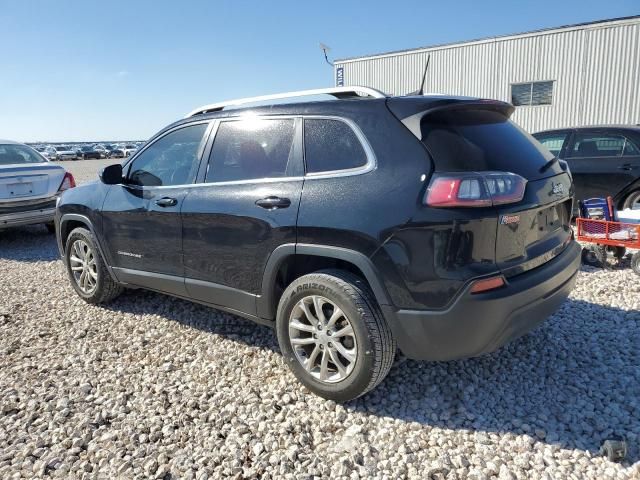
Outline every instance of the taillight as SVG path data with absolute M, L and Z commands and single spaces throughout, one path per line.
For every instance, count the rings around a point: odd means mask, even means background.
M 66 172 L 63 179 L 58 191 L 60 192 L 74 187 L 76 186 L 75 180 L 72 174 L 68 172 Z
M 523 198 L 527 181 L 519 175 L 508 172 L 491 172 L 445 173 L 435 173 L 431 180 L 425 196 L 424 203 L 434 207 L 485 207 L 519 202 Z

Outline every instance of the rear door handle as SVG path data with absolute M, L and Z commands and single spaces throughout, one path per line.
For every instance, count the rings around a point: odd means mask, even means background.
M 171 207 L 177 205 L 178 202 L 177 199 L 170 197 L 164 197 L 155 201 L 156 204 L 161 207 Z
M 618 167 L 618 169 L 628 171 L 632 170 L 636 168 L 636 166 L 628 163 L 629 164 L 623 164 L 623 165 Z
M 263 199 L 258 200 L 254 203 L 259 206 L 268 210 L 272 210 L 280 208 L 286 208 L 291 205 L 291 201 L 287 198 L 282 198 L 274 196 L 270 196 Z

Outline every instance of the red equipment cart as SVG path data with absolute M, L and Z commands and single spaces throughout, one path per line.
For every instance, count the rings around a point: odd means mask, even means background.
M 606 251 L 613 249 L 617 258 L 621 258 L 625 255 L 626 248 L 636 249 L 640 249 L 640 224 L 582 218 L 576 218 L 577 234 L 577 240 L 581 242 L 595 244 L 595 248 L 583 248 L 582 257 L 583 262 L 592 266 L 605 264 L 606 260 Z M 631 259 L 631 265 L 635 273 L 640 274 L 640 252 L 636 252 Z

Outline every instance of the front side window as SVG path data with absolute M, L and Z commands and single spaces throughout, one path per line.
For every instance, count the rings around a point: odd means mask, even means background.
M 343 121 L 331 119 L 305 119 L 304 126 L 305 161 L 307 173 L 330 172 L 357 168 L 365 166 L 367 162 L 367 155 L 359 139 L 351 127 Z
M 294 142 L 295 130 L 295 119 L 267 119 L 250 118 L 234 121 L 222 121 L 217 130 L 210 156 L 205 182 L 223 182 L 285 177 L 295 168 Z
M 625 147 L 625 138 L 619 135 L 579 133 L 576 137 L 574 144 L 569 156 L 572 157 L 581 157 L 585 158 L 592 157 L 620 157 Z
M 530 82 L 511 85 L 511 103 L 515 106 L 526 106 L 551 105 L 553 96 L 553 81 L 545 81 L 543 82 Z
M 22 164 L 31 163 L 42 163 L 46 161 L 45 159 L 30 148 L 21 145 L 7 144 L 0 144 L 0 165 Z
M 560 152 L 568 134 L 566 133 L 550 133 L 552 134 L 539 135 L 541 136 L 535 135 L 533 136 L 555 156 L 559 156 Z
M 153 143 L 134 160 L 129 168 L 128 180 L 129 184 L 141 186 L 161 186 L 180 185 L 192 183 L 195 178 L 199 162 L 198 154 L 201 142 L 208 125 L 203 123 L 185 127 L 167 134 Z

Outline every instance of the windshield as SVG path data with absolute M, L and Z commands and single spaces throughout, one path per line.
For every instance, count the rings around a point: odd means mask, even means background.
M 29 147 L 18 145 L 6 144 L 8 145 L 0 145 L 0 165 L 35 163 L 44 163 L 46 160 Z
M 80 149 L 83 151 L 91 151 L 92 149 L 93 148 L 86 146 L 84 146 Z
M 56 149 L 54 150 L 59 151 L 67 151 L 68 149 L 68 147 L 64 146 L 59 146 L 54 148 Z

